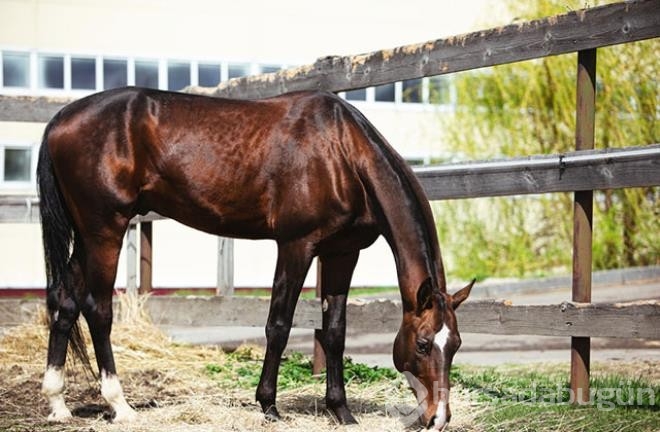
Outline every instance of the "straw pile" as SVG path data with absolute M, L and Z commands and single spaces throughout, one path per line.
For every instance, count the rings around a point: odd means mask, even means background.
M 116 310 L 112 339 L 117 366 L 127 400 L 140 413 L 137 422 L 130 427 L 130 431 L 310 431 L 332 431 L 341 428 L 326 411 L 323 401 L 325 386 L 321 383 L 278 392 L 278 405 L 285 420 L 275 423 L 266 423 L 254 398 L 254 389 L 249 390 L 221 385 L 204 371 L 209 363 L 222 364 L 227 356 L 217 348 L 175 344 L 152 324 L 144 311 L 143 299 L 120 294 L 119 306 Z M 82 365 L 67 364 L 65 399 L 75 418 L 64 426 L 48 424 L 45 420 L 48 414 L 47 403 L 40 393 L 41 381 L 44 369 L 48 334 L 44 314 L 39 322 L 14 328 L 0 340 L 0 430 L 19 431 L 125 431 L 126 425 L 115 425 L 110 422 L 110 411 L 100 394 L 98 381 L 84 372 Z M 349 428 L 351 432 L 374 431 L 399 431 L 404 429 L 400 418 L 391 412 L 392 403 L 404 409 L 413 409 L 413 395 L 393 383 L 385 382 L 368 386 L 348 386 L 349 403 L 360 422 L 359 426 Z M 451 431 L 474 430 L 469 421 L 473 416 L 467 396 L 458 389 L 452 393 L 453 418 L 463 423 L 453 423 Z M 93 350 L 88 339 L 89 356 L 94 363 Z

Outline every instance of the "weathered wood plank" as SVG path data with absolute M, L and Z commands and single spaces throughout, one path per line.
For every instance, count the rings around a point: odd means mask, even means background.
M 495 161 L 471 162 L 430 167 L 415 168 L 414 170 L 429 199 L 434 200 L 562 192 L 654 186 L 660 185 L 660 145 L 655 144 L 647 146 L 588 151 L 572 152 L 561 155 L 535 156 Z
M 429 199 L 434 200 L 529 194 L 637 187 L 660 186 L 660 143 L 646 146 L 575 152 L 571 152 L 561 155 L 541 155 L 496 161 L 480 161 L 418 168 L 414 169 Z M 39 222 L 38 199 L 34 197 L 2 197 L 0 201 L 0 222 Z M 156 213 L 151 212 L 144 216 L 136 216 L 134 223 L 165 219 Z
M 571 12 L 565 14 L 447 38 L 359 55 L 347 56 L 333 56 L 321 58 L 314 64 L 270 74 L 240 78 L 222 83 L 216 89 L 190 88 L 189 92 L 236 98 L 262 98 L 292 91 L 316 89 L 335 92 L 378 85 L 397 81 L 437 75 L 503 64 L 653 38 L 660 36 L 660 0 L 645 0 L 619 3 Z
M 654 38 L 660 36 L 660 0 L 639 0 L 601 6 L 537 20 L 511 25 L 359 55 L 322 57 L 313 64 L 274 73 L 238 78 L 224 82 L 215 88 L 189 87 L 186 92 L 225 97 L 249 99 L 272 96 L 298 90 L 323 90 L 335 92 L 378 85 L 398 81 L 438 75 L 596 48 Z M 46 122 L 71 99 L 57 99 L 49 97 L 0 96 L 0 121 L 23 121 Z
M 521 334 L 555 336 L 576 336 L 660 339 L 660 302 L 654 301 L 619 304 L 582 304 L 565 302 L 559 305 L 514 306 L 504 301 L 477 301 L 464 303 L 456 313 L 461 332 L 495 334 Z M 155 321 L 161 324 L 195 326 L 235 325 L 248 326 L 264 326 L 268 312 L 269 300 L 234 297 L 188 298 L 162 298 L 154 297 L 147 302 L 148 310 Z M 349 301 L 347 312 L 347 324 L 350 329 L 363 332 L 376 331 L 382 332 L 397 331 L 401 322 L 402 312 L 400 301 L 387 300 L 370 300 L 366 301 Z M 320 328 L 322 323 L 319 300 L 305 300 L 299 302 L 294 320 L 294 326 L 302 328 Z
M 585 304 L 565 302 L 559 305 L 515 305 L 502 301 L 467 301 L 456 311 L 461 333 L 476 333 L 514 335 L 572 336 L 626 338 L 643 338 L 660 340 L 660 300 L 615 304 L 611 303 Z M 163 325 L 196 326 L 264 326 L 268 315 L 269 298 L 228 297 L 169 297 L 152 297 L 145 303 L 147 311 L 155 323 Z M 384 332 L 397 331 L 402 319 L 401 301 L 385 300 L 353 301 L 348 303 L 347 322 L 349 329 L 364 332 Z M 38 307 L 43 306 L 43 300 L 0 299 L 0 325 L 15 325 L 32 320 Z M 322 327 L 321 306 L 319 300 L 301 300 L 298 305 L 293 323 L 294 327 L 312 329 Z
M 49 121 L 57 112 L 67 104 L 76 99 L 73 98 L 63 98 L 39 96 L 38 97 L 30 96 L 18 96 L 0 95 L 0 121 L 40 122 L 45 123 Z

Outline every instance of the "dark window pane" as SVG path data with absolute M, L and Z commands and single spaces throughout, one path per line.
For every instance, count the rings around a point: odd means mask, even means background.
M 4 168 L 4 181 L 30 181 L 31 177 L 31 149 L 5 149 Z
M 198 64 L 198 82 L 200 86 L 210 87 L 214 87 L 218 85 L 220 81 L 220 64 Z
M 375 87 L 375 100 L 382 102 L 395 102 L 395 87 L 394 83 L 390 83 L 392 84 L 387 84 Z
M 365 101 L 366 99 L 366 89 L 360 89 L 356 90 L 346 91 L 346 98 L 347 100 L 358 101 Z
M 39 80 L 39 86 L 42 88 L 64 89 L 64 61 L 63 57 L 57 56 L 39 56 L 38 60 Z
M 3 85 L 6 87 L 29 87 L 29 53 L 23 53 L 3 52 L 2 61 L 3 59 Z
M 72 89 L 87 89 L 92 90 L 96 88 L 96 61 L 92 58 L 71 58 L 71 85 Z
M 127 60 L 113 60 L 105 59 L 103 62 L 103 72 L 104 78 L 103 89 L 109 89 L 127 86 Z
M 407 80 L 402 82 L 402 98 L 403 102 L 418 103 L 422 102 L 422 79 L 414 79 L 412 80 Z
M 249 75 L 250 70 L 249 69 L 249 65 L 245 64 L 232 64 L 228 66 L 228 77 L 229 79 L 236 78 Z
M 429 81 L 429 102 L 433 104 L 447 104 L 451 103 L 451 98 L 449 80 L 445 77 L 432 77 Z
M 159 88 L 159 78 L 158 71 L 159 73 L 158 63 L 154 61 L 135 61 L 135 85 L 140 87 L 155 88 L 155 89 Z
M 180 90 L 190 85 L 190 65 L 187 63 L 168 63 L 168 90 Z

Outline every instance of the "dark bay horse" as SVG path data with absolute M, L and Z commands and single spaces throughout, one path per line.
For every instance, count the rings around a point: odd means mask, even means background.
M 66 105 L 46 126 L 37 171 L 48 285 L 46 294 L 51 320 L 47 365 L 42 388 L 50 403 L 50 420 L 61 421 L 72 416 L 63 399 L 63 369 L 69 339 L 76 354 L 86 357 L 77 322 L 81 311 L 89 325 L 101 379 L 101 392 L 115 412 L 115 421 L 129 421 L 137 415 L 125 400 L 117 375 L 110 342 L 113 288 L 124 232 L 133 216 L 153 211 L 205 232 L 230 237 L 276 240 L 278 256 L 266 329 L 267 349 L 256 397 L 267 417 L 277 419 L 276 385 L 281 356 L 288 339 L 296 303 L 312 258 L 318 256 L 322 263 L 323 311 L 322 345 L 327 357 L 327 406 L 342 423 L 356 422 L 346 404 L 342 359 L 344 348 L 347 293 L 360 250 L 372 244 L 380 234 L 386 238 L 395 256 L 404 313 L 393 351 L 396 368 L 408 375 L 419 403 L 417 411 L 425 425 L 441 430 L 449 420 L 448 375 L 452 359 L 460 344 L 454 309 L 468 297 L 472 284 L 452 295 L 448 295 L 435 226 L 428 202 L 412 171 L 360 112 L 333 94 L 305 91 L 258 101 L 238 101 L 126 87 L 96 94 Z

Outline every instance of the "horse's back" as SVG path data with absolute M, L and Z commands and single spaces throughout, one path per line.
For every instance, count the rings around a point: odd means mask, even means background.
M 319 92 L 301 92 L 255 101 L 231 100 L 136 88 L 125 88 L 92 95 L 67 106 L 53 121 L 48 142 L 59 177 L 74 205 L 82 202 L 129 218 L 138 213 L 153 211 L 207 232 L 250 238 L 278 238 L 312 232 L 327 224 L 329 233 L 348 220 L 357 220 L 366 211 L 365 194 L 351 159 L 356 152 L 350 148 L 350 135 L 345 128 L 341 101 L 335 95 Z M 101 213 L 97 208 L 89 213 Z

